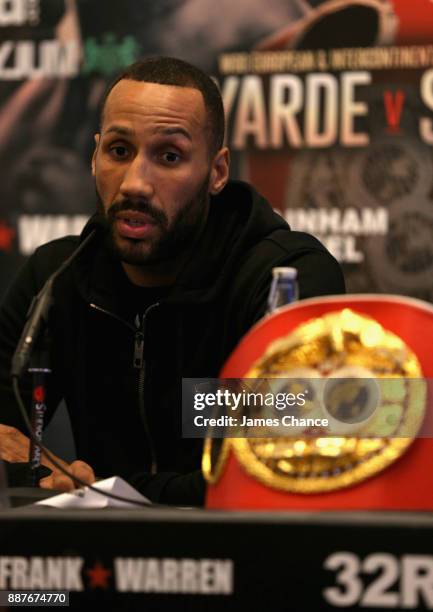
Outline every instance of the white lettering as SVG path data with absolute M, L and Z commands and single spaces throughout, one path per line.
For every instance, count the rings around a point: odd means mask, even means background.
M 61 590 L 63 587 L 64 582 L 63 579 L 63 558 L 53 557 L 48 557 L 46 561 L 47 567 L 47 583 L 49 584 L 49 588 Z
M 162 562 L 162 588 L 163 592 L 170 592 L 175 593 L 179 591 L 178 568 L 178 564 L 176 560 L 172 559 L 164 559 Z
M 159 563 L 157 559 L 149 559 L 145 565 L 145 574 L 143 584 L 143 590 L 147 592 L 156 592 L 161 591 L 161 585 L 159 569 Z
M 388 231 L 388 211 L 385 207 L 371 208 L 360 208 L 349 207 L 342 209 L 336 207 L 327 209 L 319 209 L 289 208 L 284 211 L 284 217 L 292 228 L 299 231 L 307 231 L 316 235 L 330 233 L 338 234 L 371 235 L 386 235 Z
M 46 584 L 44 568 L 44 560 L 39 557 L 35 557 L 30 559 L 30 565 L 28 589 L 36 589 L 40 590 L 46 588 Z
M 15 26 L 24 24 L 26 21 L 26 0 L 0 0 L 0 26 Z
M 233 560 L 218 560 L 214 562 L 214 571 L 215 575 L 214 582 L 214 593 L 227 594 L 231 594 L 233 591 L 234 583 Z
M 368 134 L 354 131 L 354 120 L 356 116 L 366 115 L 368 112 L 368 107 L 366 103 L 362 102 L 355 102 L 355 90 L 356 86 L 370 84 L 371 80 L 370 72 L 362 71 L 355 72 L 343 73 L 341 83 L 341 144 L 348 146 L 365 146 L 369 144 L 369 138 Z
M 233 105 L 239 88 L 239 84 L 240 80 L 239 77 L 231 76 L 224 80 L 223 86 L 221 90 L 221 94 L 223 102 L 226 117 L 226 121 L 229 122 L 230 117 Z
M 115 576 L 116 590 L 120 592 L 139 592 L 141 590 L 141 578 L 143 570 L 143 560 L 139 559 L 125 558 L 117 558 L 114 563 L 115 569 Z
M 433 609 L 433 557 L 425 555 L 404 555 L 400 558 L 388 553 L 374 553 L 367 556 L 363 562 L 353 553 L 344 551 L 331 554 L 324 562 L 324 568 L 335 572 L 334 584 L 324 589 L 323 594 L 325 601 L 336 607 L 346 607 L 358 604 L 357 608 L 418 609 Z M 373 575 L 373 579 L 364 579 L 365 574 Z
M 430 110 L 433 110 L 433 68 L 425 72 L 422 77 L 420 83 L 420 94 L 423 101 Z M 420 135 L 423 140 L 428 144 L 433 145 L 433 129 L 432 120 L 429 118 L 421 118 L 419 123 Z
M 84 215 L 21 215 L 18 220 L 18 237 L 20 253 L 24 255 L 30 255 L 36 248 L 45 243 L 67 235 L 75 235 L 80 234 L 83 227 L 89 218 Z
M 214 593 L 214 562 L 211 560 L 207 560 L 205 559 L 200 562 L 199 583 L 199 589 L 200 593 Z
M 244 80 L 239 99 L 238 108 L 234 125 L 233 147 L 239 149 L 246 147 L 248 136 L 254 136 L 254 145 L 260 148 L 267 148 L 266 120 L 264 96 L 263 91 L 262 80 L 256 76 L 247 76 Z
M 116 589 L 121 592 L 158 592 L 162 593 L 223 594 L 229 594 L 233 592 L 233 562 L 228 560 L 202 559 L 198 560 L 190 559 L 158 559 L 154 558 L 146 559 L 118 558 L 114 560 Z
M 283 146 L 283 133 L 285 133 L 289 144 L 294 147 L 300 147 L 302 144 L 302 137 L 295 116 L 301 109 L 303 101 L 303 95 L 302 84 L 299 78 L 292 75 L 276 75 L 271 77 L 270 92 L 270 138 L 272 147 L 279 148 Z
M 78 44 L 74 41 L 63 43 L 56 40 L 43 40 L 38 42 L 22 40 L 17 42 L 13 41 L 5 41 L 0 44 L 0 80 L 19 80 L 27 78 L 48 77 L 73 77 L 79 73 L 79 51 Z
M 83 562 L 82 557 L 42 557 L 36 556 L 28 558 L 17 556 L 12 557 L 0 557 L 0 588 L 16 590 L 36 590 L 53 589 L 75 591 L 83 591 L 81 573 Z
M 197 593 L 197 582 L 196 561 L 189 559 L 183 559 L 180 561 L 181 565 L 181 592 L 186 593 Z
M 12 589 L 28 589 L 28 566 L 29 564 L 27 559 L 23 557 L 13 557 L 12 562 L 12 569 L 11 576 L 10 585 Z
M 327 235 L 319 238 L 331 253 L 339 262 L 354 263 L 361 263 L 364 259 L 364 254 L 360 251 L 357 250 L 356 244 L 356 240 L 354 236 L 349 236 Z
M 247 148 L 251 144 L 258 149 L 271 148 L 328 147 L 337 143 L 354 147 L 366 146 L 369 142 L 369 134 L 360 130 L 356 123 L 369 113 L 367 102 L 356 99 L 358 87 L 371 83 L 371 74 L 366 71 L 340 73 L 338 77 L 330 73 L 311 73 L 303 77 L 291 74 L 273 74 L 269 78 L 248 74 L 242 77 L 231 75 L 224 79 L 221 86 L 222 95 L 230 134 L 229 142 L 233 149 Z
M 326 147 L 331 145 L 336 141 L 338 126 L 338 85 L 337 80 L 332 74 L 311 74 L 306 77 L 306 94 L 305 123 L 305 139 L 310 147 Z M 321 131 L 319 124 L 320 114 L 319 109 L 323 108 L 323 126 Z
M 10 557 L 2 556 L 0 559 L 0 589 L 5 590 L 8 588 L 10 579 L 12 574 L 12 563 Z
M 65 586 L 63 588 L 70 591 L 83 591 L 83 585 L 81 576 L 81 572 L 83 563 L 83 559 L 80 557 L 66 557 L 64 570 L 65 574 L 64 582 Z M 52 588 L 50 586 L 46 588 Z
M 422 555 L 408 555 L 402 557 L 401 605 L 405 608 L 416 608 L 422 604 L 420 599 L 424 598 L 424 604 L 428 610 L 433 608 L 433 557 Z

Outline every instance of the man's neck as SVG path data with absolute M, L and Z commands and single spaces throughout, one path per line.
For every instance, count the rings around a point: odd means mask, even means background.
M 145 287 L 156 287 L 169 286 L 174 284 L 179 270 L 171 267 L 170 271 L 164 270 L 162 266 L 138 266 L 122 262 L 122 266 L 130 282 L 136 286 Z

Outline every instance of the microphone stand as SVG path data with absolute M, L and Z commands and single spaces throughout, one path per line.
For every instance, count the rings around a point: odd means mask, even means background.
M 48 376 L 51 372 L 49 356 L 49 348 L 50 340 L 48 326 L 46 326 L 34 346 L 33 352 L 31 356 L 28 372 L 32 374 L 32 399 L 31 418 L 32 428 L 34 435 L 31 439 L 29 451 L 29 486 L 34 487 L 38 486 L 37 471 L 41 464 L 41 451 L 40 447 L 36 442 L 42 442 L 45 413 L 47 409 L 46 401 L 47 389 L 47 380 Z
M 68 268 L 78 255 L 96 235 L 96 229 L 93 229 L 86 237 L 77 248 L 47 280 L 40 291 L 33 299 L 27 315 L 27 320 L 12 359 L 11 376 L 14 381 L 19 379 L 29 363 L 28 371 L 33 374 L 32 397 L 32 413 L 31 417 L 33 434 L 31 440 L 29 455 L 29 478 L 31 486 L 37 486 L 36 472 L 41 462 L 41 449 L 36 440 L 42 443 L 42 434 L 44 422 L 44 416 L 47 408 L 45 402 L 48 376 L 51 372 L 49 361 L 49 334 L 48 327 L 49 312 L 53 301 L 52 290 L 54 282 L 63 271 Z

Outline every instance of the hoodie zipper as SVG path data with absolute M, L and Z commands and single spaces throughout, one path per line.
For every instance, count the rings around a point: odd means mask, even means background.
M 95 310 L 102 312 L 107 315 L 113 318 L 127 326 L 130 329 L 135 332 L 135 327 L 127 321 L 126 320 L 111 312 L 107 310 L 100 307 L 93 303 L 90 303 L 89 306 Z
M 158 302 L 149 306 L 144 312 L 141 323 L 141 330 L 137 330 L 135 334 L 134 359 L 134 368 L 139 369 L 138 392 L 139 411 L 146 434 L 151 455 L 151 467 L 150 472 L 152 475 L 156 474 L 158 469 L 156 451 L 152 436 L 151 435 L 146 408 L 144 394 L 145 388 L 146 366 L 146 362 L 144 358 L 144 344 L 146 320 L 150 311 L 158 307 Z
M 134 332 L 134 341 L 133 368 L 139 370 L 138 381 L 138 401 L 139 411 L 146 437 L 151 456 L 151 463 L 150 474 L 157 474 L 157 461 L 156 452 L 150 430 L 145 403 L 144 397 L 146 370 L 146 363 L 144 357 L 144 344 L 146 319 L 150 311 L 159 306 L 158 302 L 149 306 L 144 312 L 141 323 L 141 328 L 138 329 L 124 319 L 115 314 L 90 302 L 90 307 L 107 315 L 122 323 Z

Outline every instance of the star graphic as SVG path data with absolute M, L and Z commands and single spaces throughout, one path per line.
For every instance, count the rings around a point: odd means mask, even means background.
M 86 572 L 89 578 L 89 588 L 102 588 L 107 589 L 109 577 L 113 571 L 106 569 L 99 561 L 94 564 L 93 568 L 87 569 Z
M 12 242 L 15 236 L 15 230 L 7 225 L 4 221 L 0 220 L 0 250 L 6 251 L 10 251 L 12 247 Z

